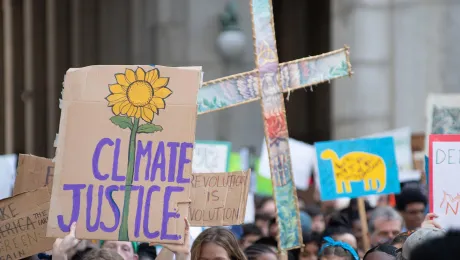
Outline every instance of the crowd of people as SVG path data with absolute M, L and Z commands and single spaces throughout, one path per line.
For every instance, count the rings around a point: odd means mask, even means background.
M 440 259 L 456 259 L 460 254 L 460 231 L 444 231 L 436 221 L 437 216 L 432 213 L 426 214 L 427 200 L 425 193 L 419 187 L 405 187 L 396 198 L 396 207 L 389 206 L 386 200 L 382 200 L 373 208 L 366 202 L 365 206 L 368 219 L 369 234 L 363 234 L 356 200 L 351 200 L 349 206 L 340 210 L 334 209 L 333 204 L 324 204 L 302 206 L 300 211 L 303 241 L 303 248 L 289 251 L 287 255 L 278 253 L 277 240 L 278 226 L 276 220 L 275 201 L 271 198 L 264 198 L 258 201 L 254 223 L 242 225 L 242 234 L 236 234 L 226 227 L 213 227 L 205 229 L 195 238 L 190 238 L 190 228 L 186 219 L 185 241 L 184 245 L 156 245 L 144 243 L 113 241 L 101 241 L 97 244 L 90 241 L 80 240 L 75 237 L 75 223 L 71 228 L 70 234 L 62 239 L 57 239 L 51 253 L 36 255 L 32 258 L 61 260 L 88 259 L 119 259 L 132 260 L 155 259 L 164 260 L 168 259 L 217 260 L 270 260 L 274 259 L 305 260 L 387 260 L 398 259 L 411 260 Z M 368 238 L 371 248 L 366 250 L 363 236 Z

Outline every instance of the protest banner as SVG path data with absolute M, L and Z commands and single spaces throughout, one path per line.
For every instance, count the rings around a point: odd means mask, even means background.
M 455 228 L 460 228 L 460 223 L 458 214 L 460 199 L 459 177 L 460 167 L 460 135 L 432 135 L 429 136 L 429 178 L 428 182 L 429 188 L 429 203 L 430 211 L 440 216 L 436 220 L 444 229 Z
M 319 142 L 315 143 L 318 163 L 319 175 L 320 192 L 322 200 L 333 200 L 339 198 L 353 198 L 376 194 L 382 195 L 400 192 L 400 184 L 398 178 L 398 167 L 396 161 L 394 145 L 394 141 L 392 137 L 385 137 L 381 138 L 371 138 L 347 140 Z
M 44 158 L 31 155 L 20 154 L 19 156 L 16 179 L 14 186 L 13 194 L 16 195 L 25 192 L 37 189 L 46 185 L 51 191 L 54 172 L 54 164 L 51 159 Z
M 429 134 L 460 134 L 460 127 L 457 123 L 460 119 L 460 94 L 438 94 L 430 93 L 427 98 L 426 107 L 426 124 L 425 147 L 425 154 L 428 155 L 429 143 Z
M 8 154 L 6 155 L 1 155 L 0 158 L 0 199 L 3 199 L 11 196 L 13 190 L 13 186 L 15 181 L 16 171 L 16 162 L 17 158 L 16 154 Z
M 225 226 L 242 224 L 244 221 L 250 181 L 251 170 L 244 171 L 225 173 L 192 174 L 192 178 L 191 183 L 192 187 L 190 196 L 191 200 L 189 218 L 191 226 Z
M 94 66 L 69 70 L 65 76 L 63 94 L 61 105 L 61 116 L 55 161 L 55 171 L 47 235 L 53 237 L 61 237 L 68 233 L 72 223 L 77 221 L 76 238 L 128 241 L 138 241 L 183 244 L 185 227 L 184 217 L 188 216 L 191 170 L 197 111 L 196 98 L 201 82 L 201 68 L 175 68 L 159 66 L 120 66 Z
M 224 172 L 228 171 L 228 168 L 231 150 L 231 142 L 215 141 L 196 141 L 193 151 L 192 171 L 195 173 L 217 173 Z
M 45 237 L 48 215 L 50 198 L 49 189 L 45 187 L 36 190 L 20 194 L 10 198 L 0 201 L 0 259 L 20 259 L 42 252 L 52 249 L 55 239 Z

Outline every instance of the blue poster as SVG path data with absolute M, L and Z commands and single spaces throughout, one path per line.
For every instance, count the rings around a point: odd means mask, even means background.
M 398 177 L 398 168 L 395 155 L 395 149 L 393 137 L 384 137 L 382 138 L 371 138 L 347 140 L 319 142 L 315 143 L 318 163 L 321 200 L 332 200 L 345 197 L 352 198 L 377 194 L 391 194 L 400 192 L 400 185 Z

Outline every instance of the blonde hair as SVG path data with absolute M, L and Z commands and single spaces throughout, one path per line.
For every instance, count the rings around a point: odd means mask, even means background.
M 203 231 L 194 241 L 191 250 L 191 260 L 198 260 L 201 255 L 201 247 L 207 243 L 213 243 L 221 247 L 226 251 L 228 255 L 231 260 L 248 260 L 239 246 L 238 242 L 232 232 L 227 229 L 220 227 L 213 227 Z

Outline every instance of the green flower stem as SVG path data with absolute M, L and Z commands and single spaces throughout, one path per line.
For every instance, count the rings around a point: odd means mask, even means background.
M 139 118 L 134 118 L 134 122 L 131 131 L 129 146 L 128 157 L 128 164 L 126 177 L 124 199 L 124 203 L 122 215 L 121 225 L 119 230 L 119 234 L 118 241 L 129 241 L 128 230 L 128 226 L 129 206 L 131 191 L 132 184 L 135 164 L 136 144 L 136 136 L 139 125 Z

